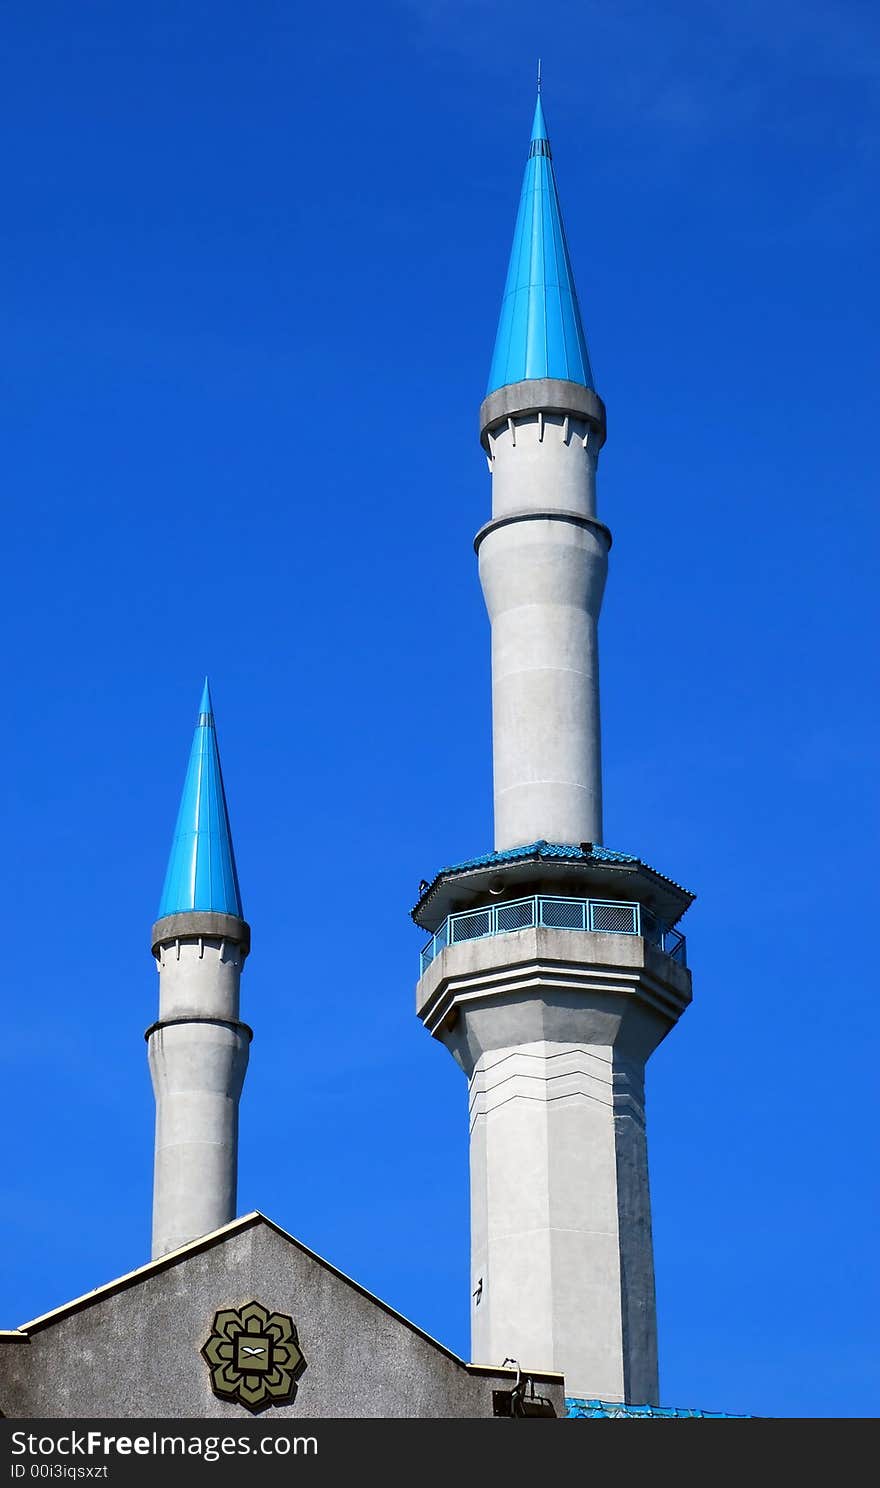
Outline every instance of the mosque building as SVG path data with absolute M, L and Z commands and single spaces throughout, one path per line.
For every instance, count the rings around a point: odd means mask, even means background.
M 661 871 L 603 842 L 598 632 L 612 534 L 597 513 L 597 468 L 606 433 L 605 406 L 595 388 L 564 229 L 539 88 L 488 390 L 480 410 L 480 438 L 491 476 L 491 515 L 474 540 L 491 629 L 495 838 L 493 849 L 444 868 L 422 886 L 412 917 L 425 934 L 415 1006 L 426 1031 L 445 1046 L 467 1077 L 470 1160 L 471 1361 L 462 1360 L 259 1212 L 236 1216 L 239 1102 L 250 1056 L 245 974 L 252 940 L 239 886 L 210 690 L 205 683 L 152 944 L 159 980 L 158 1014 L 145 1035 L 156 1108 L 152 1259 L 138 1269 L 0 1335 L 0 1413 L 10 1418 L 323 1417 L 700 1417 L 704 1411 L 661 1408 L 644 1095 L 645 1062 L 692 1000 L 681 921 L 694 897 Z

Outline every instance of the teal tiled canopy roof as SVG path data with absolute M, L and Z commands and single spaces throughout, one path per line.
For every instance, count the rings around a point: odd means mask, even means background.
M 227 913 L 243 919 L 243 914 L 209 686 L 206 678 L 158 914 L 158 918 L 194 910 Z
M 568 1397 L 565 1402 L 567 1418 L 580 1419 L 589 1418 L 604 1419 L 754 1419 L 749 1416 L 699 1410 L 605 1402 L 599 1400 Z
M 567 380 L 593 389 L 594 384 L 566 240 L 541 99 L 539 93 L 487 392 L 523 380 L 549 378 Z
M 421 881 L 419 899 L 410 914 L 421 928 L 437 929 L 422 917 L 427 905 L 436 902 L 436 894 L 451 880 L 484 870 L 531 862 L 566 863 L 626 869 L 650 875 L 652 881 L 664 891 L 667 901 L 660 915 L 671 927 L 683 915 L 695 897 L 692 893 L 636 856 L 593 843 L 559 844 L 538 840 L 528 844 L 498 851 L 488 852 L 440 869 L 430 882 Z
M 555 860 L 594 861 L 637 865 L 640 861 L 637 857 L 596 844 L 573 845 L 569 844 L 551 844 L 543 839 L 532 843 L 512 848 L 490 852 L 440 870 L 441 874 L 452 874 L 484 866 L 489 866 L 536 857 Z

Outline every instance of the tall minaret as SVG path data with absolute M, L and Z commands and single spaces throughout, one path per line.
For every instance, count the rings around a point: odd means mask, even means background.
M 159 1019 L 147 1030 L 148 1058 L 156 1102 L 156 1124 L 152 1255 L 154 1259 L 229 1222 L 236 1214 L 238 1107 L 249 1055 L 251 1029 L 239 1020 L 239 988 L 241 972 L 250 948 L 250 930 L 243 916 L 209 688 L 206 678 L 159 911 L 152 933 L 152 951 L 158 965 L 160 990 Z
M 691 999 L 683 937 L 674 928 L 693 896 L 633 856 L 603 847 L 597 630 L 611 538 L 596 511 L 596 467 L 605 436 L 605 410 L 593 384 L 539 93 L 487 396 L 481 407 L 481 438 L 492 476 L 492 517 L 474 540 L 492 633 L 495 850 L 439 872 L 412 913 L 432 938 L 423 952 L 416 1006 L 427 1029 L 448 1047 L 469 1078 L 470 1117 L 472 1350 L 474 1362 L 564 1371 L 568 1393 L 613 1401 L 658 1402 L 654 1277 L 644 1109 L 644 1063 Z

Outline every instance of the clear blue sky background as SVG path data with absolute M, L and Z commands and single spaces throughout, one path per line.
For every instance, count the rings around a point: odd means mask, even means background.
M 458 1351 L 469 1350 L 466 1082 L 413 1016 L 419 935 L 407 918 L 421 876 L 492 846 L 488 632 L 470 540 L 489 512 L 489 480 L 476 435 L 531 121 L 535 56 L 544 55 L 546 109 L 585 323 L 610 430 L 600 472 L 600 511 L 616 536 L 601 630 L 608 845 L 640 855 L 700 895 L 686 922 L 696 1001 L 649 1066 L 649 1118 L 664 1402 L 773 1415 L 876 1414 L 876 979 L 877 271 L 880 14 L 867 0 L 544 1 L 402 0 L 306 7 L 274 0 L 9 2 L 0 22 L 0 129 L 4 141 L 2 259 L 3 978 L 0 1326 L 13 1326 L 144 1261 L 148 1254 L 153 1106 L 142 1037 L 158 998 L 149 944 L 204 672 L 210 671 L 253 955 L 244 978 L 244 1014 L 257 1030 L 242 1108 L 241 1211 L 258 1207 Z

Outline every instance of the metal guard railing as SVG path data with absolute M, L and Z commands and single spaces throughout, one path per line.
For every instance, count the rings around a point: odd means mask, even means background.
M 686 939 L 681 933 L 662 924 L 651 911 L 635 902 L 537 895 L 449 915 L 421 952 L 421 975 L 446 946 L 523 929 L 541 927 L 642 936 L 682 966 L 686 966 Z

